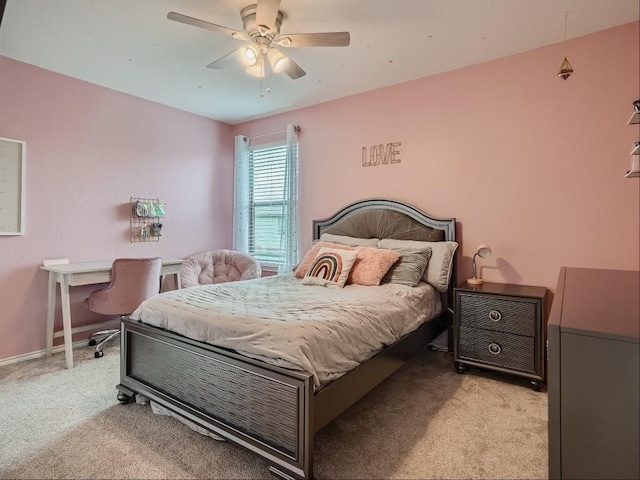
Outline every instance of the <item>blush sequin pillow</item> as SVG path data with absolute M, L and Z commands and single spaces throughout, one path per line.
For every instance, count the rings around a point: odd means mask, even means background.
M 357 252 L 353 250 L 347 250 L 335 248 L 322 247 L 303 278 L 301 283 L 305 285 L 317 285 L 338 288 L 342 288 L 345 284 L 357 256 Z

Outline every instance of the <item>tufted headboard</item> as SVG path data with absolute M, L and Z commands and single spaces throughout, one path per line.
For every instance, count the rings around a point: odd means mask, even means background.
M 313 239 L 317 241 L 322 233 L 328 233 L 363 238 L 388 238 L 406 240 L 431 241 L 455 241 L 455 218 L 439 218 L 431 216 L 412 206 L 397 201 L 386 199 L 367 199 L 350 204 L 326 219 L 313 221 Z

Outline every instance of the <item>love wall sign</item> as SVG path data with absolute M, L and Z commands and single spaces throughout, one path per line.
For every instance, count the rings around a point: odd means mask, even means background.
M 362 147 L 362 166 L 367 167 L 383 165 L 397 164 L 401 163 L 401 159 L 399 157 L 400 153 L 399 149 L 402 143 L 398 142 L 392 142 L 392 143 L 373 145 L 369 147 Z

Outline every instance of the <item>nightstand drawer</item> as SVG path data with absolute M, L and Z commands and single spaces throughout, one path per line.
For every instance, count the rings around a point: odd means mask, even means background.
M 535 353 L 535 339 L 531 337 L 474 328 L 460 325 L 459 333 L 458 360 L 466 360 L 518 370 L 532 373 L 536 373 Z
M 509 300 L 490 295 L 481 295 L 470 293 L 460 293 L 459 303 L 463 325 L 469 327 L 473 327 L 533 337 L 536 331 L 536 301 L 519 298 L 515 300 Z

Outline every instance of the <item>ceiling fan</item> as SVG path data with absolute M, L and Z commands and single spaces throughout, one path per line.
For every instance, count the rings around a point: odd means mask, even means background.
M 269 70 L 277 73 L 282 71 L 294 80 L 303 76 L 307 73 L 289 57 L 276 47 L 341 47 L 350 45 L 350 32 L 336 32 L 281 34 L 280 29 L 283 19 L 283 14 L 279 10 L 281 0 L 257 0 L 257 4 L 251 4 L 242 9 L 240 13 L 243 23 L 244 32 L 239 31 L 175 12 L 169 12 L 167 18 L 171 20 L 221 33 L 248 43 L 242 47 L 216 60 L 206 67 L 214 69 L 220 69 L 228 65 L 234 58 L 238 58 L 247 68 L 247 73 L 260 77 L 266 76 Z

